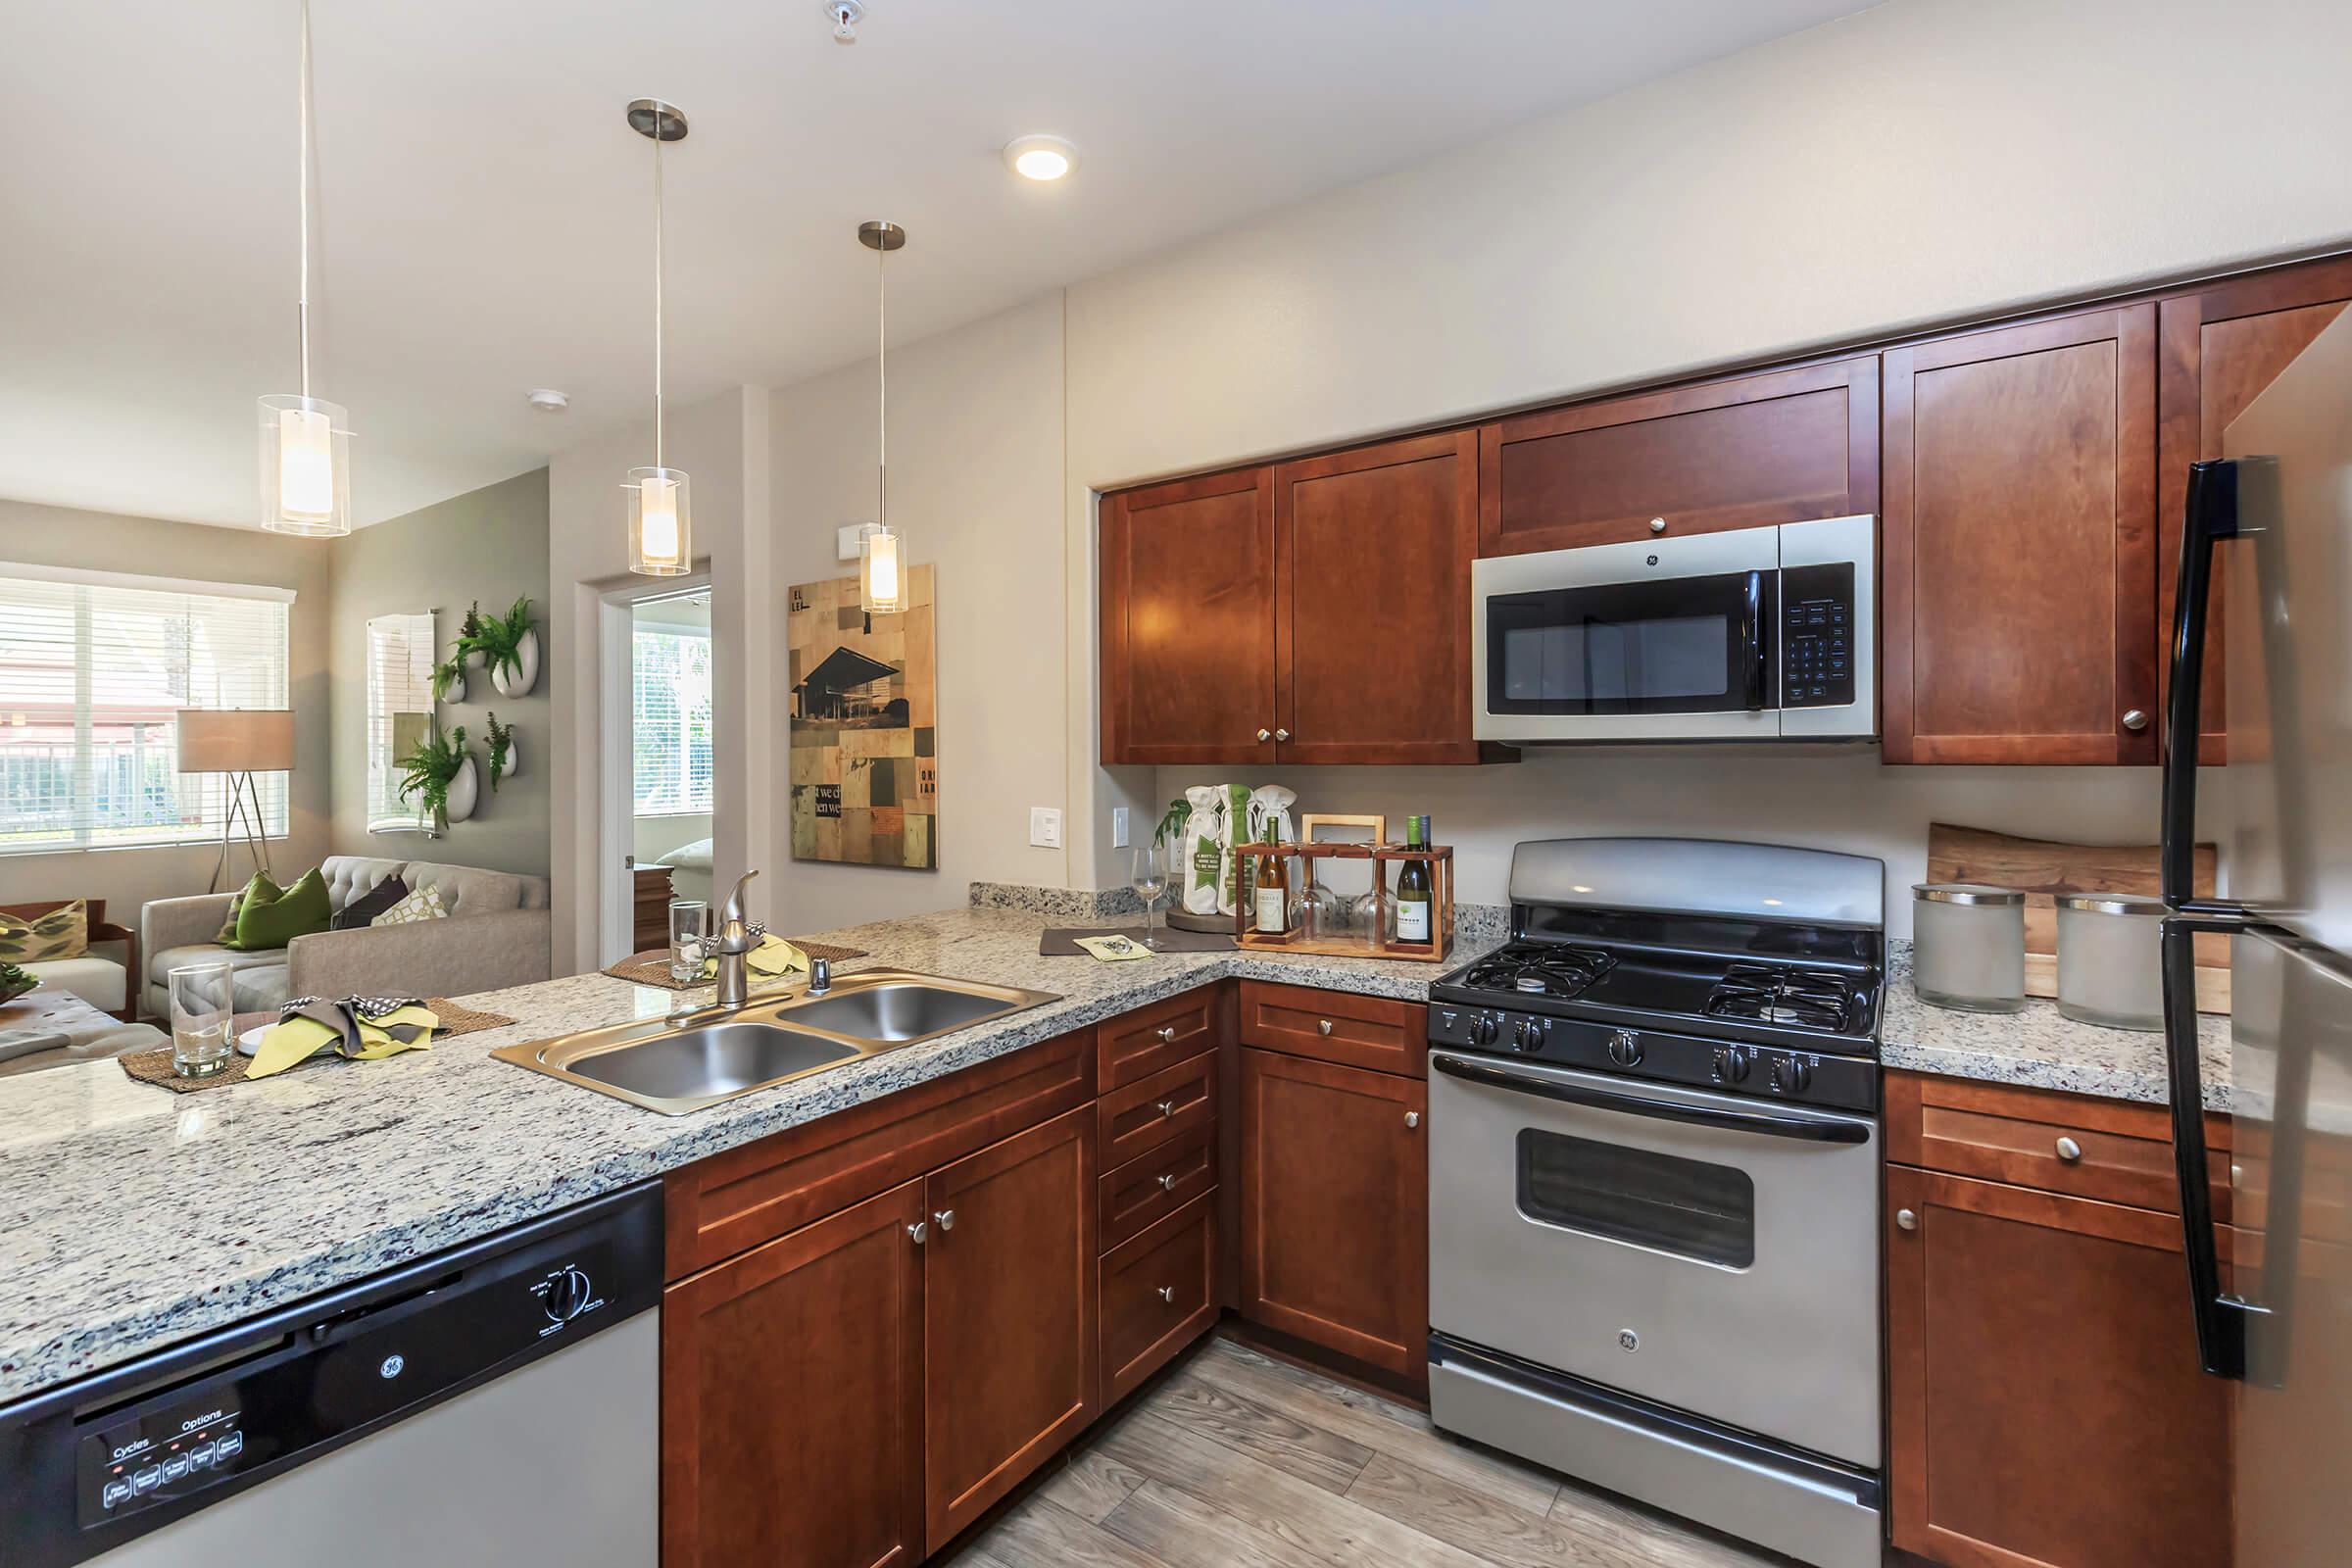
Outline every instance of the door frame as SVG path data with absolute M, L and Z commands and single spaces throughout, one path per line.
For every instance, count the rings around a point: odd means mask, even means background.
M 633 818 L 633 612 L 641 605 L 712 592 L 708 562 L 691 574 L 664 578 L 636 577 L 599 592 L 596 606 L 597 696 L 595 743 L 597 789 L 596 827 L 597 917 L 592 938 L 597 967 L 634 953 Z M 731 806 L 723 772 L 713 767 L 713 839 L 721 812 Z M 714 605 L 711 635 L 717 636 Z

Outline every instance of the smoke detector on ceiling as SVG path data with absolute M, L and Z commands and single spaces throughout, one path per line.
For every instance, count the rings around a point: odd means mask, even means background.
M 821 9 L 833 24 L 832 36 L 837 43 L 847 45 L 854 44 L 858 41 L 857 24 L 865 16 L 865 6 L 858 0 L 821 0 Z
M 568 408 L 568 395 L 559 390 L 542 388 L 529 391 L 526 395 L 526 401 L 532 409 L 544 413 L 562 413 Z

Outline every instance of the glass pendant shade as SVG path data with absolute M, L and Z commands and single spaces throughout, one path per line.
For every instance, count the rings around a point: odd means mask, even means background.
M 901 554 L 902 538 L 884 525 L 869 529 L 860 540 L 860 609 L 867 614 L 901 612 L 905 608 L 905 592 Z
M 351 532 L 347 411 L 338 404 L 285 393 L 259 398 L 259 448 L 263 528 L 307 537 L 340 537 Z
M 692 556 L 689 478 L 686 471 L 659 466 L 631 467 L 623 492 L 627 499 L 630 570 L 638 574 L 659 576 L 681 575 L 689 571 Z

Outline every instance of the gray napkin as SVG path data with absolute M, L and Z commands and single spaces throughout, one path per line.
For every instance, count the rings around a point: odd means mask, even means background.
M 61 1032 L 36 1028 L 0 1029 L 0 1062 L 43 1051 L 65 1049 L 70 1043 L 68 1036 Z

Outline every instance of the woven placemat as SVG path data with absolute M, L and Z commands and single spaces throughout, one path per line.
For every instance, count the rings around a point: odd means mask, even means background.
M 115 1057 L 129 1078 L 182 1094 L 196 1092 L 245 1081 L 250 1058 L 232 1050 L 227 1065 L 214 1074 L 198 1078 L 180 1077 L 172 1067 L 170 1046 Z M 426 999 L 426 1004 L 442 1022 L 437 1037 L 450 1037 L 510 1025 L 518 1020 L 507 1015 L 465 1007 L 446 999 Z M 295 1072 L 324 1061 L 342 1061 L 347 1058 L 326 1050 L 286 1070 Z
M 657 949 L 639 953 L 606 967 L 601 973 L 636 984 L 676 991 L 687 991 L 712 984 L 711 980 L 674 981 L 669 974 L 667 949 Z M 866 951 L 823 943 L 794 942 L 808 956 L 837 962 L 867 956 Z

